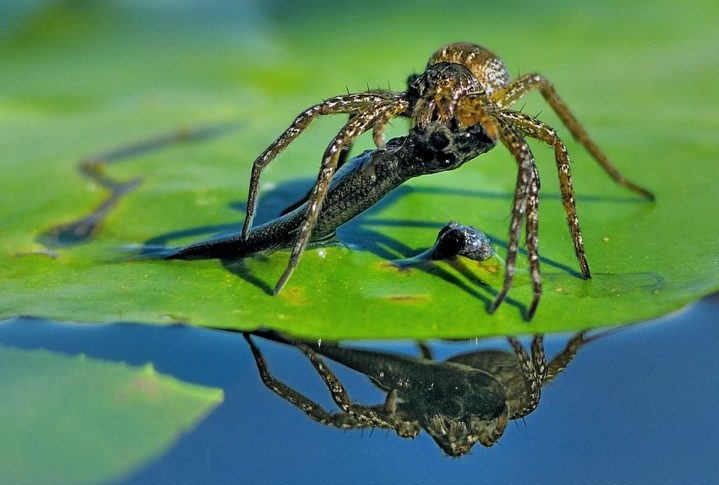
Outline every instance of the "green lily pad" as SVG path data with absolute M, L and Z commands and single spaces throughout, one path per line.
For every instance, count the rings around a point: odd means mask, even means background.
M 26 351 L 0 346 L 0 387 L 3 393 L 3 404 L 0 408 L 0 455 L 2 459 L 0 483 L 98 483 L 124 476 L 155 458 L 174 443 L 183 431 L 192 427 L 222 401 L 222 390 L 188 384 L 157 373 L 150 365 L 141 368 L 91 359 L 82 355 L 73 357 L 46 351 Z
M 719 289 L 719 218 L 714 217 L 715 182 L 719 176 L 717 53 L 716 1 L 699 0 L 683 5 L 680 17 L 673 2 L 608 3 L 600 10 L 568 1 L 478 7 L 472 2 L 451 4 L 451 22 L 437 22 L 435 7 L 415 2 L 382 3 L 382 14 L 364 3 L 339 13 L 318 1 L 295 13 L 291 4 L 218 3 L 217 11 L 185 1 L 168 9 L 123 3 L 43 2 L 20 13 L 0 41 L 0 131 L 0 178 L 5 182 L 0 198 L 0 318 L 23 314 L 77 321 L 187 322 L 192 324 L 239 329 L 270 327 L 299 335 L 342 338 L 457 337 L 506 333 L 562 331 L 642 320 L 665 314 Z M 556 127 L 567 140 L 592 280 L 580 280 L 562 209 L 551 150 L 533 143 L 542 179 L 540 233 L 544 294 L 535 318 L 527 324 L 522 309 L 532 298 L 524 257 L 510 299 L 492 316 L 486 310 L 502 280 L 501 261 L 438 263 L 433 267 L 399 272 L 388 260 L 414 255 L 432 244 L 439 228 L 451 220 L 480 227 L 501 246 L 507 235 L 516 164 L 501 147 L 454 171 L 413 180 L 339 232 L 343 244 L 308 251 L 280 297 L 268 294 L 287 262 L 286 251 L 233 264 L 216 261 L 131 261 L 127 256 L 146 242 L 179 245 L 240 227 L 251 161 L 302 109 L 329 95 L 379 85 L 402 89 L 407 74 L 420 70 L 434 49 L 454 39 L 481 43 L 501 54 L 512 72 L 540 71 L 550 78 L 591 134 L 627 177 L 654 191 L 657 203 L 648 203 L 615 185 L 570 137 L 540 98 L 533 95 L 524 109 Z M 82 176 L 77 169 L 80 160 L 164 133 L 234 122 L 231 131 L 206 140 L 138 153 L 108 166 L 103 174 L 123 183 L 141 178 L 87 237 L 61 246 L 48 243 L 48 231 L 88 215 L 108 197 L 107 188 Z M 314 126 L 265 172 L 261 208 L 267 218 L 306 189 L 300 182 L 315 176 L 323 149 L 344 119 L 337 118 Z M 396 121 L 391 136 L 406 132 L 406 124 Z

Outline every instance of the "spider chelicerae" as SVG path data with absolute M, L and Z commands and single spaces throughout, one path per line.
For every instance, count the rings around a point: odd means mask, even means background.
M 409 118 L 413 127 L 422 129 L 431 123 L 445 124 L 451 129 L 480 125 L 493 141 L 503 143 L 518 163 L 518 172 L 509 231 L 504 282 L 490 309 L 494 311 L 502 303 L 511 287 L 514 276 L 522 225 L 525 225 L 527 251 L 534 298 L 526 313 L 529 320 L 534 315 L 541 295 L 541 282 L 538 247 L 538 216 L 540 181 L 534 157 L 524 137 L 538 139 L 554 148 L 562 200 L 577 259 L 583 278 L 591 278 L 575 204 L 575 198 L 567 149 L 555 130 L 540 120 L 509 108 L 515 102 L 532 91 L 539 91 L 569 130 L 615 182 L 650 200 L 655 199 L 652 193 L 624 178 L 588 135 L 546 78 L 537 73 L 522 75 L 512 81 L 504 62 L 486 48 L 470 43 L 452 43 L 436 51 L 429 60 L 426 70 L 420 75 L 410 76 L 407 90 L 403 92 L 379 90 L 332 97 L 303 111 L 283 133 L 255 160 L 252 168 L 245 220 L 241 238 L 247 239 L 256 211 L 260 175 L 269 163 L 319 116 L 334 114 L 348 114 L 349 119 L 327 146 L 322 159 L 320 172 L 307 201 L 307 208 L 286 268 L 275 286 L 274 293 L 279 293 L 295 269 L 310 238 L 332 178 L 342 158 L 361 134 L 372 130 L 374 143 L 380 150 L 384 145 L 384 131 L 388 123 L 395 117 Z

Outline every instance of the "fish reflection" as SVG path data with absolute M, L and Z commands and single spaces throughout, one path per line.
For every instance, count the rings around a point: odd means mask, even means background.
M 434 360 L 428 346 L 420 343 L 421 357 L 343 347 L 336 344 L 313 344 L 292 339 L 273 332 L 258 331 L 244 336 L 251 348 L 262 382 L 271 390 L 301 410 L 312 419 L 322 424 L 344 429 L 381 428 L 393 430 L 401 437 L 414 438 L 424 429 L 446 454 L 453 456 L 466 455 L 477 442 L 490 447 L 502 436 L 509 420 L 521 418 L 535 410 L 540 400 L 542 386 L 551 381 L 568 365 L 582 345 L 595 338 L 581 332 L 573 336 L 559 354 L 547 363 L 542 335 L 534 335 L 529 353 L 515 337 L 507 337 L 512 351 L 481 350 L 460 354 L 443 361 Z M 253 340 L 255 336 L 295 346 L 308 358 L 323 381 L 341 412 L 330 412 L 299 392 L 273 377 L 261 352 Z M 367 376 L 386 396 L 383 403 L 368 406 L 353 402 L 343 384 L 326 363 L 325 357 Z

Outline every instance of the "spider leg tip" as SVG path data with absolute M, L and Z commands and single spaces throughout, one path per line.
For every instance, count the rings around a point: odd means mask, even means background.
M 506 295 L 502 293 L 489 305 L 488 312 L 490 314 L 494 314 L 497 309 L 501 304 L 504 300 Z
M 241 231 L 241 241 L 245 243 L 248 239 L 250 230 L 250 225 L 249 223 L 245 223 Z
M 656 197 L 654 193 L 643 187 L 637 185 L 630 182 L 629 184 L 629 188 L 636 193 L 646 200 L 650 202 L 656 202 Z
M 276 285 L 273 290 L 273 296 L 278 296 L 279 294 L 282 290 L 285 284 L 285 281 L 280 280 Z
M 532 303 L 527 311 L 526 316 L 526 320 L 530 322 L 533 318 L 535 314 L 538 307 L 539 301 L 539 297 L 537 296 L 532 302 Z

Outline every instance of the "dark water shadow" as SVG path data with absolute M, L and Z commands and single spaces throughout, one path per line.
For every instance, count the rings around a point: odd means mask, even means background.
M 540 404 L 541 388 L 550 383 L 566 368 L 585 344 L 605 336 L 607 332 L 588 335 L 587 331 L 579 332 L 571 337 L 562 351 L 552 357 L 545 354 L 544 335 L 535 335 L 530 350 L 514 337 L 506 338 L 512 350 L 476 350 L 454 355 L 448 359 L 436 359 L 429 344 L 423 342 L 420 355 L 389 353 L 366 347 L 347 346 L 340 342 L 322 342 L 297 340 L 274 331 L 258 331 L 243 334 L 254 356 L 260 378 L 267 388 L 319 424 L 338 429 L 385 429 L 405 438 L 415 438 L 424 430 L 447 456 L 466 456 L 478 442 L 489 448 L 503 436 L 507 423 L 531 414 Z M 266 359 L 256 342 L 257 338 L 294 347 L 307 357 L 343 412 L 329 411 L 271 373 Z M 332 370 L 335 364 L 341 364 L 368 378 L 383 395 L 383 403 L 365 404 L 353 401 L 342 381 Z M 546 373 L 539 374 L 538 369 L 546 369 Z M 323 357 L 332 361 L 331 366 Z
M 273 296 L 274 286 L 268 282 L 254 275 L 251 270 L 247 267 L 246 258 L 236 258 L 232 259 L 220 259 L 220 262 L 225 269 L 240 279 L 262 291 L 269 296 Z M 265 257 L 261 255 L 256 256 L 251 256 L 249 258 L 260 259 Z
M 100 230 L 103 223 L 120 201 L 142 184 L 142 177 L 124 181 L 114 178 L 107 174 L 108 167 L 120 163 L 130 161 L 134 158 L 180 143 L 192 143 L 210 139 L 227 133 L 239 127 L 239 123 L 227 122 L 203 126 L 176 130 L 135 143 L 127 145 L 105 152 L 90 156 L 78 162 L 77 168 L 81 175 L 108 192 L 107 197 L 91 212 L 72 221 L 58 224 L 42 232 L 35 240 L 49 248 L 73 246 L 90 242 Z

